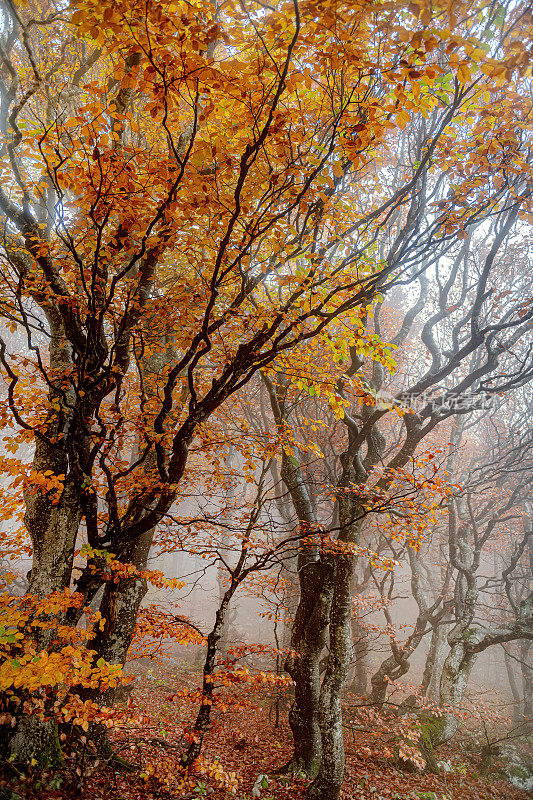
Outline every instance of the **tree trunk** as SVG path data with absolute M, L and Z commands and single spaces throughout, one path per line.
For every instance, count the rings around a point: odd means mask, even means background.
M 41 769 L 51 766 L 58 766 L 62 760 L 62 756 L 57 725 L 54 720 L 46 720 L 33 716 L 23 716 L 18 721 L 15 734 L 10 744 L 11 760 L 16 764 L 24 766 L 35 760 Z
M 321 734 L 319 719 L 320 675 L 319 669 L 321 652 L 324 648 L 334 587 L 334 563 L 330 560 L 323 560 L 316 562 L 308 562 L 300 567 L 300 583 L 301 591 L 300 602 L 294 619 L 291 647 L 297 654 L 287 659 L 286 668 L 295 683 L 295 697 L 289 713 L 289 722 L 294 740 L 294 752 L 292 758 L 283 771 L 292 772 L 303 772 L 312 777 L 316 775 L 320 765 L 322 753 Z
M 90 646 L 97 651 L 97 658 L 104 658 L 108 663 L 123 666 L 134 635 L 139 609 L 148 589 L 147 582 L 144 578 L 133 577 L 119 583 L 109 582 L 105 585 L 104 593 L 100 606 L 100 611 L 105 621 L 104 629 L 98 632 Z M 132 563 L 139 572 L 146 570 L 154 532 L 153 528 L 142 535 L 137 543 Z M 110 688 L 101 694 L 93 695 L 93 699 L 101 705 L 113 706 L 116 689 Z
M 295 697 L 289 713 L 289 722 L 294 740 L 294 753 L 288 764 L 283 768 L 283 772 L 304 772 L 313 778 L 317 773 L 321 758 L 321 738 L 319 720 L 320 674 L 320 656 L 325 643 L 334 586 L 335 563 L 331 558 L 320 559 L 315 545 L 304 544 L 298 556 L 297 566 L 300 588 L 300 598 L 293 625 L 291 647 L 296 654 L 286 659 L 286 669 L 295 682 Z M 312 493 L 308 491 L 306 477 L 298 459 L 291 450 L 283 446 L 280 476 L 288 491 L 299 522 L 299 535 L 303 537 L 320 529 L 313 503 Z M 262 374 L 262 379 L 267 389 L 278 432 L 284 437 L 289 429 L 289 412 L 285 404 L 285 399 L 288 383 L 280 380 L 275 386 L 266 375 Z
M 100 606 L 100 612 L 106 622 L 103 631 L 99 630 L 91 645 L 97 652 L 96 658 L 102 658 L 110 664 L 124 666 L 134 636 L 137 619 L 141 604 L 148 590 L 148 585 L 144 578 L 136 576 L 117 583 L 106 582 Z M 153 397 L 156 391 L 157 382 L 163 370 L 176 361 L 176 354 L 171 344 L 165 337 L 163 341 L 158 341 L 160 346 L 165 345 L 167 349 L 162 352 L 154 352 L 142 359 L 142 372 L 144 383 L 144 390 L 147 397 Z M 119 558 L 122 563 L 131 563 L 140 572 L 147 570 L 149 555 L 156 529 L 154 526 L 142 534 Z M 110 688 L 103 692 L 90 695 L 99 705 L 112 706 L 115 700 L 116 688 Z M 144 459 L 143 470 L 145 475 L 156 474 L 156 456 L 153 447 Z M 131 462 L 135 461 L 139 453 L 138 440 L 131 455 Z M 107 739 L 103 730 L 103 738 Z
M 318 774 L 308 790 L 308 797 L 318 800 L 338 800 L 344 773 L 345 761 L 341 703 L 343 690 L 352 656 L 351 625 L 352 600 L 351 595 L 352 578 L 355 565 L 355 555 L 344 556 L 336 556 L 335 586 L 330 615 L 330 649 L 320 694 L 320 729 L 322 745 L 322 757 Z
M 144 578 L 132 577 L 117 584 L 110 581 L 105 584 L 99 607 L 100 612 L 105 622 L 103 630 L 98 629 L 94 638 L 91 642 L 91 649 L 96 650 L 95 661 L 102 658 L 110 664 L 124 666 L 134 634 L 140 606 L 147 591 L 147 582 Z M 131 766 L 116 755 L 109 740 L 107 727 L 97 723 L 90 723 L 90 737 L 101 759 L 112 759 L 126 768 Z M 137 542 L 133 562 L 135 567 L 141 571 L 146 569 L 150 549 L 154 533 L 154 528 L 143 534 Z M 110 687 L 103 692 L 93 689 L 83 689 L 79 694 L 83 700 L 90 699 L 101 707 L 113 707 L 119 687 Z
M 370 697 L 372 705 L 379 707 L 385 702 L 389 677 L 395 681 L 407 673 L 409 669 L 409 662 L 406 657 L 398 659 L 398 656 L 392 655 L 384 660 L 378 669 L 371 678 L 372 691 Z
M 471 627 L 458 624 L 453 628 L 448 637 L 451 648 L 443 666 L 440 687 L 440 701 L 442 705 L 453 709 L 459 704 L 465 695 L 471 671 L 477 658 L 477 653 L 471 651 L 467 645 L 473 643 L 475 632 Z M 451 714 L 446 714 L 440 742 L 448 740 L 455 734 L 458 725 L 456 717 Z
M 27 594 L 42 598 L 53 593 L 65 590 L 70 584 L 76 539 L 82 515 L 80 476 L 72 471 L 69 446 L 70 428 L 77 398 L 68 380 L 62 377 L 72 366 L 70 350 L 64 342 L 63 330 L 51 318 L 50 364 L 57 377 L 49 392 L 50 409 L 41 433 L 37 438 L 32 470 L 38 473 L 49 471 L 56 476 L 63 475 L 63 489 L 59 497 L 55 491 L 45 491 L 41 486 L 30 486 L 25 490 L 24 497 L 26 507 L 24 522 L 32 542 L 33 558 Z M 42 767 L 61 758 L 56 723 L 21 714 L 10 743 L 11 757 L 15 763 L 24 764 L 35 758 Z M 37 627 L 31 632 L 37 652 L 47 649 L 57 634 L 56 628 L 48 629 Z M 65 623 L 66 611 L 56 614 L 57 624 Z
M 365 696 L 367 692 L 368 684 L 367 663 L 370 652 L 370 646 L 367 633 L 363 628 L 356 613 L 352 613 L 351 623 L 352 647 L 354 666 L 354 672 L 350 687 L 350 691 L 361 696 Z
M 250 536 L 260 513 L 260 506 L 257 502 L 252 510 L 244 537 L 242 541 L 242 548 L 238 561 L 231 573 L 230 583 L 221 601 L 217 610 L 213 627 L 207 638 L 207 648 L 203 671 L 202 700 L 196 719 L 188 748 L 182 755 L 180 761 L 181 766 L 187 769 L 191 767 L 200 754 L 204 738 L 209 725 L 213 701 L 214 681 L 214 675 L 217 658 L 217 648 L 223 628 L 226 614 L 233 596 L 239 585 L 249 573 L 249 569 L 244 569 L 248 551 Z M 262 478 L 258 486 L 256 501 L 259 500 L 262 487 Z
M 43 597 L 57 591 L 61 591 L 69 586 L 72 568 L 75 544 L 82 514 L 79 498 L 79 489 L 73 476 L 69 475 L 66 479 L 61 497 L 57 505 L 52 505 L 49 497 L 43 494 L 33 495 L 26 494 L 26 510 L 24 521 L 31 538 L 33 547 L 33 559 L 27 594 Z M 42 451 L 35 457 L 33 467 L 36 471 L 67 469 L 66 465 L 57 463 L 57 458 L 50 459 L 42 458 Z M 39 452 L 45 448 L 38 447 Z
M 202 700 L 193 731 L 194 735 L 189 746 L 180 759 L 181 766 L 185 768 L 191 767 L 200 754 L 204 738 L 208 728 L 210 720 L 214 684 L 213 675 L 216 664 L 218 645 L 223 628 L 226 614 L 232 597 L 238 585 L 238 581 L 232 580 L 222 599 L 216 614 L 214 625 L 207 638 L 207 647 L 203 670 Z
M 352 588 L 357 559 L 354 553 L 332 555 L 335 562 L 335 582 L 330 614 L 330 648 L 325 672 L 320 693 L 320 728 L 322 744 L 322 758 L 319 771 L 316 778 L 308 789 L 308 797 L 314 800 L 336 800 L 339 796 L 345 768 L 345 760 L 342 718 L 342 695 L 352 657 L 351 623 L 352 613 Z M 339 526 L 340 530 L 339 541 L 348 544 L 358 543 L 362 527 L 362 513 L 356 498 L 350 493 L 338 501 Z
M 24 493 L 25 509 L 24 522 L 32 541 L 33 555 L 31 574 L 29 579 L 28 594 L 43 597 L 57 591 L 62 591 L 70 585 L 75 544 L 82 515 L 81 489 L 80 482 L 81 472 L 79 463 L 75 465 L 78 474 L 73 470 L 72 447 L 78 447 L 82 453 L 85 449 L 86 441 L 70 442 L 72 424 L 76 402 L 76 395 L 68 379 L 62 378 L 73 366 L 69 347 L 63 341 L 63 331 L 61 327 L 57 330 L 51 321 L 52 337 L 50 347 L 50 365 L 58 376 L 49 394 L 50 407 L 45 424 L 36 439 L 35 452 L 31 470 L 41 474 L 47 472 L 63 476 L 64 487 L 59 497 L 52 491 L 46 491 L 40 486 L 27 487 Z M 37 630 L 37 637 L 50 638 L 51 633 Z
M 523 639 L 520 644 L 521 668 L 523 687 L 523 717 L 531 725 L 533 721 L 533 668 L 529 659 L 529 654 L 531 647 L 531 641 Z
M 514 670 L 514 666 L 511 658 L 505 646 L 503 649 L 504 655 L 504 659 L 509 685 L 513 699 L 513 723 L 518 724 L 520 723 L 523 711 L 523 696 L 518 687 Z
M 424 670 L 421 687 L 423 695 L 436 704 L 440 704 L 440 685 L 446 650 L 449 625 L 443 624 L 439 624 L 433 627 L 429 651 Z
M 230 563 L 230 548 L 222 546 L 219 551 L 222 556 L 217 565 L 217 578 L 219 597 L 219 607 L 221 606 L 225 594 L 228 577 L 228 571 L 225 565 Z M 230 644 L 230 633 L 231 623 L 236 614 L 234 610 L 233 614 L 225 613 L 219 636 L 218 647 L 218 652 L 223 658 L 227 657 L 228 651 Z M 229 474 L 229 482 L 225 492 L 225 508 L 232 507 L 234 503 L 235 487 L 231 473 L 233 464 L 234 452 L 234 447 L 230 443 L 225 460 L 225 466 Z

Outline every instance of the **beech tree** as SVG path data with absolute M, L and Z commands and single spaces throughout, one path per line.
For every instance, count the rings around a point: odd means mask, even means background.
M 498 424 L 498 416 L 493 416 L 485 427 L 486 450 L 472 460 L 468 477 L 464 480 L 463 487 L 449 507 L 449 539 L 450 563 L 457 572 L 455 583 L 453 625 L 448 635 L 450 650 L 444 663 L 440 686 L 440 699 L 443 704 L 453 707 L 460 702 L 466 690 L 470 673 L 479 654 L 496 645 L 520 641 L 526 643 L 533 639 L 531 606 L 533 601 L 529 568 L 532 527 L 527 503 L 531 482 L 531 437 L 528 428 L 522 431 L 519 420 L 524 414 L 513 415 L 507 407 L 505 418 Z M 457 720 L 449 715 L 441 738 L 447 738 L 456 730 Z M 491 550 L 497 553 L 497 571 L 490 575 L 487 561 Z M 491 614 L 483 613 L 482 602 L 496 611 Z M 503 429 L 510 432 L 509 438 L 502 439 Z

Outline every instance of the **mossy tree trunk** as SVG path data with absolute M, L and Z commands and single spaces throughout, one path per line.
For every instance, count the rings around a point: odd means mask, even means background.
M 426 660 L 421 686 L 422 694 L 437 705 L 440 701 L 440 684 L 447 646 L 447 638 L 449 630 L 449 624 L 441 623 L 433 626 L 432 631 L 429 650 Z
M 296 653 L 287 660 L 285 667 L 295 682 L 294 700 L 289 713 L 289 721 L 294 741 L 294 753 L 284 771 L 295 772 L 303 772 L 313 778 L 317 773 L 322 759 L 321 725 L 319 716 L 320 690 L 320 657 L 325 645 L 334 588 L 335 564 L 328 559 L 317 562 L 310 562 L 300 568 L 300 586 L 301 594 L 293 625 L 291 648 Z
M 355 555 L 336 556 L 335 583 L 330 618 L 329 653 L 320 692 L 320 713 L 319 718 L 322 747 L 322 755 L 319 772 L 308 790 L 308 797 L 318 800 L 337 800 L 343 780 L 345 764 L 344 742 L 342 720 L 342 695 L 352 655 L 351 626 L 352 603 L 351 590 L 355 559 Z
M 366 477 L 357 450 L 351 450 L 356 431 L 349 430 L 348 448 L 341 458 L 342 472 L 340 492 L 337 500 L 340 552 L 333 556 L 335 560 L 335 583 L 330 615 L 329 648 L 326 667 L 320 693 L 320 727 L 322 743 L 322 757 L 318 774 L 308 789 L 308 797 L 312 800 L 338 800 L 343 780 L 345 765 L 342 707 L 342 696 L 352 657 L 351 623 L 353 610 L 352 590 L 357 559 L 354 548 L 359 541 L 365 515 L 364 508 L 353 488 L 355 483 L 360 483 L 362 477 Z
M 24 522 L 32 543 L 33 557 L 27 594 L 40 598 L 66 590 L 70 584 L 76 540 L 82 516 L 83 474 L 79 460 L 72 457 L 76 450 L 83 453 L 86 446 L 85 436 L 76 433 L 75 417 L 81 412 L 77 405 L 78 399 L 69 380 L 69 374 L 73 367 L 72 349 L 68 344 L 63 322 L 58 314 L 49 308 L 48 317 L 51 332 L 50 353 L 50 367 L 54 376 L 49 389 L 49 409 L 45 423 L 37 435 L 32 471 L 62 476 L 63 488 L 59 495 L 55 490 L 46 491 L 39 485 L 29 485 L 23 493 L 26 507 Z M 24 764 L 35 758 L 43 768 L 48 762 L 57 762 L 60 758 L 57 725 L 36 716 L 20 716 L 10 743 L 11 758 L 17 763 Z M 55 626 L 51 628 L 34 627 L 32 637 L 37 653 L 48 649 L 56 635 Z M 66 609 L 55 616 L 57 624 L 65 623 Z

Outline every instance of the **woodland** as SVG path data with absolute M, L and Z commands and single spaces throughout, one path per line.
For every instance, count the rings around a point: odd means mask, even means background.
M 276 800 L 526 800 L 533 786 L 533 7 L 518 0 L 0 0 L 0 799 L 187 800 L 200 797 Z

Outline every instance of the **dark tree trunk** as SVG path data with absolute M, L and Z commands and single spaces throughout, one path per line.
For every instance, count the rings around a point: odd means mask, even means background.
M 98 630 L 92 646 L 97 652 L 96 658 L 102 658 L 110 664 L 124 666 L 135 632 L 138 614 L 143 600 L 148 590 L 147 580 L 137 575 L 118 583 L 106 582 L 100 606 L 100 612 L 105 621 L 104 630 Z M 165 351 L 152 353 L 142 359 L 142 371 L 145 394 L 152 398 L 155 394 L 157 384 L 163 370 L 176 361 L 176 353 L 166 337 L 158 343 L 167 347 Z M 120 556 L 121 563 L 131 563 L 139 573 L 147 569 L 149 555 L 156 529 L 154 526 L 141 534 Z M 102 693 L 96 692 L 89 696 L 101 706 L 113 706 L 117 689 L 110 688 Z M 144 461 L 143 470 L 147 476 L 156 475 L 156 456 L 153 447 L 148 453 Z M 139 441 L 131 453 L 131 463 L 139 456 Z M 107 743 L 106 730 L 101 730 L 100 740 Z
M 202 699 L 193 730 L 195 735 L 186 751 L 181 758 L 181 766 L 187 768 L 191 766 L 200 754 L 204 738 L 209 725 L 212 706 L 213 686 L 213 675 L 215 668 L 217 656 L 217 646 L 223 629 L 225 618 L 230 601 L 238 585 L 233 582 L 225 593 L 217 612 L 214 625 L 207 638 L 207 648 L 203 670 Z
M 71 471 L 70 447 L 71 424 L 76 398 L 67 378 L 62 377 L 72 368 L 71 349 L 66 345 L 62 325 L 50 311 L 50 324 L 52 335 L 50 347 L 50 364 L 57 377 L 49 392 L 50 409 L 41 433 L 37 438 L 32 468 L 37 474 L 49 471 L 55 475 L 64 475 L 64 487 L 59 497 L 52 491 L 44 491 L 39 485 L 26 489 L 24 497 L 26 509 L 24 519 L 33 546 L 33 559 L 27 594 L 40 598 L 67 589 L 70 585 L 75 545 L 82 514 L 79 476 Z M 26 764 L 35 758 L 41 766 L 60 760 L 59 739 L 55 723 L 21 714 L 9 746 L 11 757 L 15 763 Z M 32 637 L 38 652 L 49 648 L 51 642 L 56 636 L 56 626 L 49 628 L 34 627 Z M 58 624 L 65 624 L 66 610 L 55 615 Z
M 372 689 L 370 697 L 372 705 L 377 707 L 382 706 L 386 699 L 388 683 L 388 679 L 397 680 L 408 672 L 409 668 L 409 662 L 405 659 L 398 660 L 397 656 L 391 655 L 383 661 L 378 669 L 371 678 L 371 683 Z
M 320 714 L 319 718 L 322 747 L 322 757 L 318 774 L 308 790 L 308 797 L 318 800 L 338 800 L 344 773 L 345 761 L 341 703 L 342 693 L 347 676 L 352 654 L 351 631 L 351 613 L 352 609 L 351 588 L 355 560 L 355 556 L 337 556 L 335 587 L 330 616 L 330 649 L 320 693 Z
M 286 668 L 295 683 L 295 694 L 293 703 L 289 713 L 289 722 L 294 740 L 294 754 L 284 771 L 303 772 L 312 777 L 316 775 L 320 765 L 322 752 L 319 718 L 320 676 L 320 657 L 325 644 L 334 586 L 334 563 L 326 559 L 316 562 L 309 562 L 300 569 L 301 598 L 294 620 L 291 646 L 296 655 L 287 659 Z
M 117 583 L 111 582 L 106 583 L 99 609 L 105 621 L 104 629 L 99 631 L 91 644 L 97 654 L 96 658 L 102 658 L 111 664 L 124 666 L 134 634 L 139 610 L 148 588 L 145 578 L 137 576 Z M 132 561 L 135 568 L 141 572 L 147 569 L 148 558 L 155 529 L 151 529 L 141 536 L 137 543 Z M 101 705 L 113 706 L 116 689 L 110 688 L 100 694 L 92 695 L 93 699 Z
M 300 598 L 292 629 L 291 646 L 296 655 L 287 659 L 286 668 L 295 683 L 295 697 L 289 713 L 289 722 L 294 740 L 294 753 L 288 764 L 283 768 L 282 772 L 304 772 L 314 778 L 320 765 L 321 757 L 321 738 L 319 720 L 320 674 L 320 656 L 325 644 L 334 587 L 335 559 L 320 559 L 315 545 L 304 544 L 298 558 L 297 566 L 300 588 Z M 281 477 L 288 491 L 299 522 L 299 533 L 302 538 L 320 529 L 313 503 L 312 493 L 308 491 L 306 477 L 299 461 L 293 452 L 283 448 L 281 467 Z M 266 375 L 261 376 L 267 388 L 278 432 L 284 437 L 289 429 L 289 412 L 285 404 L 285 394 L 289 383 L 281 381 L 275 386 Z

